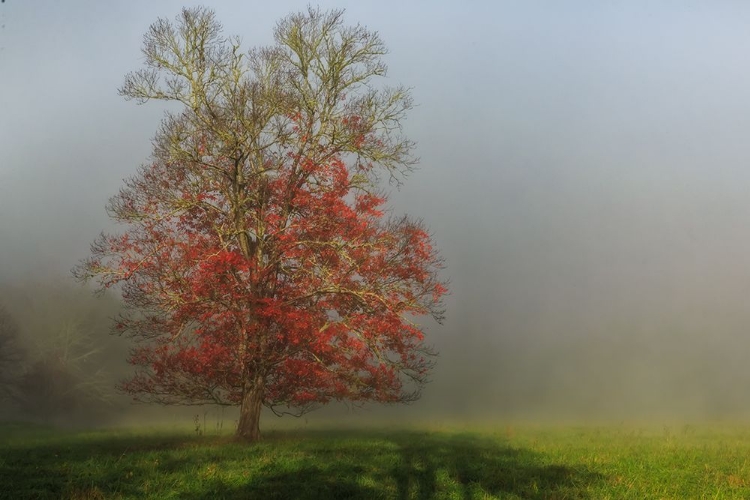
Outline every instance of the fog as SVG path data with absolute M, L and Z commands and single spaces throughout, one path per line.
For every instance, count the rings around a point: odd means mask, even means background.
M 750 414 L 750 306 L 750 89 L 750 6 L 740 2 L 472 2 L 385 2 L 350 4 L 345 19 L 379 31 L 388 46 L 389 80 L 411 86 L 417 105 L 405 123 L 407 135 L 417 141 L 421 167 L 391 196 L 394 209 L 426 220 L 446 260 L 451 287 L 445 325 L 428 324 L 428 337 L 440 353 L 436 369 L 420 403 L 392 410 L 371 409 L 369 414 L 452 419 L 740 419 Z M 6 0 L 0 7 L 0 272 L 2 289 L 44 290 L 46 282 L 68 281 L 68 270 L 88 254 L 88 245 L 101 230 L 112 228 L 104 210 L 106 201 L 146 158 L 163 110 L 157 102 L 139 107 L 116 96 L 125 74 L 141 65 L 141 35 L 158 16 L 173 18 L 184 3 L 133 1 L 116 3 Z M 241 34 L 245 47 L 269 43 L 274 22 L 307 2 L 212 2 L 227 34 Z M 30 314 L 18 301 L 5 306 L 21 320 Z M 99 329 L 104 342 L 112 342 L 105 325 Z

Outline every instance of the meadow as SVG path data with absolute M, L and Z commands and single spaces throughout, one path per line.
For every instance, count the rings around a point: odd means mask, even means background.
M 201 435 L 188 429 L 111 429 L 91 431 L 69 431 L 25 424 L 4 424 L 0 426 L 0 497 L 11 499 L 128 499 L 132 498 L 227 499 L 251 498 L 266 499 L 491 499 L 585 499 L 750 498 L 750 428 L 738 426 L 685 426 L 643 427 L 624 425 L 594 426 L 510 425 L 463 427 L 440 426 L 392 428 L 308 428 L 267 431 L 261 444 L 249 445 L 235 442 L 228 432 Z

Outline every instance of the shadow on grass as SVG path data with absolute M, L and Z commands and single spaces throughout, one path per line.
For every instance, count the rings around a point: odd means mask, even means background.
M 577 464 L 547 464 L 544 456 L 525 449 L 514 448 L 498 437 L 478 434 L 430 433 L 411 431 L 308 431 L 272 433 L 259 445 L 246 446 L 218 438 L 199 439 L 182 435 L 123 436 L 103 434 L 72 436 L 26 445 L 17 443 L 5 449 L 0 458 L 0 484 L 11 484 L 12 498 L 181 498 L 193 500 L 229 498 L 287 499 L 370 499 L 379 498 L 414 499 L 450 498 L 463 499 L 496 497 L 533 499 L 564 498 L 590 498 L 589 491 L 604 478 Z
M 480 434 L 428 433 L 411 431 L 381 432 L 347 431 L 342 433 L 306 431 L 297 448 L 309 456 L 316 465 L 309 465 L 280 474 L 266 474 L 234 491 L 237 495 L 230 498 L 299 498 L 304 499 L 327 498 L 382 498 L 411 499 L 456 498 L 465 499 L 493 497 L 535 499 L 564 498 L 589 498 L 588 489 L 605 478 L 581 466 L 544 464 L 544 457 L 528 450 L 515 448 L 499 438 Z

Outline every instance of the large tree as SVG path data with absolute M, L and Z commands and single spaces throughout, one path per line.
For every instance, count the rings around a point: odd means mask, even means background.
M 174 102 L 155 137 L 152 158 L 110 201 L 107 211 L 127 228 L 122 234 L 103 234 L 92 246 L 92 256 L 75 270 L 80 278 L 97 277 L 102 287 L 119 286 L 128 309 L 115 326 L 140 341 L 129 360 L 140 368 L 122 387 L 140 400 L 169 404 L 240 405 L 239 437 L 258 440 L 260 412 L 264 405 L 279 413 L 300 414 L 331 400 L 399 402 L 415 400 L 432 363 L 417 317 L 427 315 L 442 319 L 441 298 L 447 289 L 438 275 L 442 263 L 422 222 L 387 214 L 381 175 L 398 184 L 414 166 L 413 143 L 401 135 L 401 121 L 412 104 L 407 88 L 383 86 L 385 47 L 377 33 L 360 26 L 345 26 L 341 12 L 312 9 L 283 18 L 274 29 L 275 45 L 242 52 L 238 38 L 225 37 L 211 9 L 184 9 L 174 22 L 160 18 L 144 36 L 145 68 L 127 75 L 121 94 L 142 103 L 151 99 Z

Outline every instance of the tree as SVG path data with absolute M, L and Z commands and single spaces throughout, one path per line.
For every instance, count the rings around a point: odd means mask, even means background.
M 184 9 L 174 23 L 160 18 L 144 36 L 145 68 L 127 75 L 120 94 L 141 103 L 153 99 L 178 103 L 180 110 L 167 113 L 155 137 L 151 161 L 139 169 L 107 206 L 111 217 L 128 226 L 124 234 L 103 234 L 92 244 L 92 255 L 74 270 L 79 279 L 97 278 L 103 288 L 119 285 L 126 307 L 115 328 L 140 340 L 129 361 L 139 368 L 122 387 L 138 400 L 170 404 L 240 405 L 239 437 L 258 440 L 261 408 L 299 415 L 331 400 L 407 402 L 417 398 L 431 366 L 431 354 L 416 318 L 427 314 L 440 321 L 446 284 L 437 276 L 443 264 L 422 222 L 386 214 L 387 195 L 378 187 L 383 173 L 398 184 L 414 166 L 413 143 L 401 135 L 401 121 L 412 105 L 408 89 L 377 85 L 376 78 L 386 75 L 385 47 L 377 34 L 361 26 L 344 26 L 341 11 L 323 12 L 313 9 L 286 17 L 274 27 L 275 45 L 242 52 L 238 38 L 226 38 L 211 9 Z
M 19 340 L 19 328 L 17 323 L 7 310 L 2 306 L 0 306 L 0 402 L 10 402 L 14 400 L 18 392 L 18 383 L 23 369 L 23 365 L 25 357 L 25 352 L 20 345 Z
M 0 286 L 0 302 L 7 307 L 4 311 L 0 308 L 0 398 L 6 409 L 17 417 L 60 422 L 90 422 L 113 416 L 116 410 L 114 387 L 118 370 L 122 373 L 123 342 L 107 342 L 99 334 L 106 332 L 112 318 L 119 310 L 119 301 L 111 295 L 95 299 L 85 287 L 72 286 L 68 280 L 61 281 L 47 275 L 42 282 L 26 278 L 24 282 Z M 12 319 L 7 311 L 13 311 Z
M 49 327 L 48 331 L 36 333 L 38 337 L 35 357 L 17 380 L 17 391 L 15 398 L 17 405 L 26 416 L 41 417 L 47 420 L 72 418 L 78 411 L 92 414 L 112 403 L 112 382 L 101 360 L 102 348 L 96 345 L 94 333 L 89 331 L 78 321 L 59 319 L 61 324 Z

